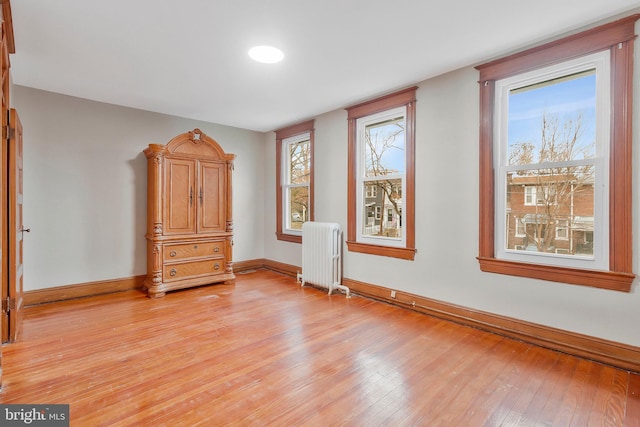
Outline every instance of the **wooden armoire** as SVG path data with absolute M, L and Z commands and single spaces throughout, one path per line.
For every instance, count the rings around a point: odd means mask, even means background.
M 220 282 L 233 282 L 235 278 L 232 262 L 233 231 L 232 210 L 232 175 L 234 154 L 225 153 L 218 143 L 197 129 L 172 138 L 166 145 L 150 144 L 144 151 L 148 161 L 147 265 L 147 276 L 144 283 L 149 297 L 163 297 L 167 291 Z

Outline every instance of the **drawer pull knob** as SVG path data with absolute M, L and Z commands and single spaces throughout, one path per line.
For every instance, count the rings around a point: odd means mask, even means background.
M 177 273 L 178 272 L 174 269 L 176 268 L 170 270 L 170 276 L 172 276 L 172 277 L 176 275 Z
M 217 270 L 215 271 L 219 270 L 220 266 L 220 265 L 216 263 L 214 266 L 214 270 Z
M 194 249 L 197 249 L 198 247 L 198 245 L 194 245 Z
M 170 253 L 170 257 L 174 257 L 176 256 L 176 252 L 175 251 L 171 251 Z
M 214 249 L 214 253 L 215 251 L 216 253 L 220 251 L 220 248 L 216 246 Z

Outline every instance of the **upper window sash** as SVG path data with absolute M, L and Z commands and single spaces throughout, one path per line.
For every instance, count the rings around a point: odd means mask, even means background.
M 310 145 L 310 134 L 308 133 L 285 139 L 282 143 L 285 148 L 282 151 L 282 162 L 286 167 L 282 174 L 282 184 L 289 186 L 304 186 L 309 184 L 310 180 L 310 173 L 311 159 L 309 154 L 305 162 L 307 163 L 301 166 L 309 171 L 305 179 L 294 182 L 292 175 L 293 170 L 292 166 L 294 151 L 294 146 L 305 143 Z M 310 146 L 306 149 L 309 150 Z
M 509 96 L 511 91 L 542 84 L 581 73 L 588 70 L 594 70 L 596 77 L 596 97 L 595 101 L 596 109 L 596 157 L 607 158 L 609 154 L 610 128 L 610 100 L 611 94 L 610 53 L 607 49 L 599 52 L 523 73 L 495 81 L 495 125 L 494 134 L 496 139 L 494 143 L 499 148 L 495 152 L 495 164 L 501 166 L 509 165 L 508 152 L 508 140 Z

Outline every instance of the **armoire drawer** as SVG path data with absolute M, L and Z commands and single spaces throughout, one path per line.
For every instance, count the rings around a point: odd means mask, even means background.
M 164 261 L 170 261 L 184 259 L 188 258 L 224 256 L 225 243 L 222 239 L 218 241 L 198 242 L 178 244 L 169 244 L 164 246 Z
M 168 264 L 163 266 L 163 280 L 167 282 L 205 275 L 208 275 L 225 272 L 225 261 L 223 257 L 218 259 L 213 259 L 173 264 Z

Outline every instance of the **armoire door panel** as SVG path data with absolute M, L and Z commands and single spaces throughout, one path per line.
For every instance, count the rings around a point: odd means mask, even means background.
M 225 188 L 225 164 L 200 161 L 199 203 L 198 232 L 208 232 L 225 231 L 225 203 L 226 199 Z
M 167 159 L 166 190 L 165 216 L 166 220 L 165 229 L 165 233 L 195 233 L 196 202 L 195 175 L 195 162 L 190 160 L 176 159 Z

